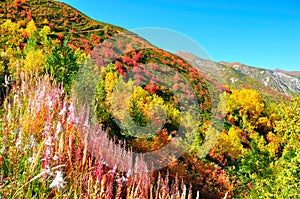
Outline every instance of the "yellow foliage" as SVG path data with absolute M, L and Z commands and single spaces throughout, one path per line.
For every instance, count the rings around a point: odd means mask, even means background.
M 264 110 L 265 107 L 262 99 L 257 91 L 248 89 L 243 89 L 238 91 L 233 89 L 232 94 L 231 94 L 226 97 L 227 103 L 226 109 L 229 116 L 234 116 L 237 111 L 240 116 L 241 116 L 241 124 L 244 128 L 253 129 L 255 128 L 255 125 L 259 117 Z
M 27 52 L 26 58 L 25 58 L 23 70 L 26 71 L 36 71 L 40 72 L 42 69 L 45 62 L 44 58 L 44 54 L 42 50 L 29 50 L 31 51 Z
M 278 118 L 279 118 L 275 123 L 275 125 L 274 130 L 276 134 L 280 139 L 282 143 L 286 143 L 290 140 L 293 139 L 297 140 L 300 132 L 300 97 L 294 97 L 290 102 L 283 104 L 283 103 L 278 106 L 279 109 L 278 114 Z
M 112 72 L 108 72 L 107 74 L 106 72 L 105 81 L 105 90 L 107 93 L 111 93 L 113 90 L 115 83 L 116 78 L 117 80 L 117 76 L 116 74 Z
M 23 39 L 22 36 L 22 31 L 20 28 L 19 24 L 15 23 L 10 20 L 6 20 L 1 26 L 0 24 L 0 43 L 5 45 L 5 47 L 9 47 L 16 48 L 20 45 Z M 14 50 L 15 52 L 15 49 Z
M 48 26 L 44 26 L 39 32 L 39 36 L 43 37 L 41 38 L 46 38 L 47 36 L 51 31 L 50 27 Z
M 109 86 L 104 90 L 109 91 L 109 90 L 114 92 L 106 93 L 106 96 L 104 104 L 112 113 L 114 117 L 121 121 L 123 121 L 128 115 L 128 113 L 130 105 L 131 93 L 133 92 L 134 86 L 134 82 L 131 80 L 126 83 L 122 81 L 117 82 L 117 84 L 114 91 L 113 86 L 106 85 L 109 78 L 113 79 L 114 79 L 114 76 L 115 75 L 111 74 L 106 77 L 109 77 L 105 81 L 105 86 Z M 114 82 L 109 82 L 112 83 Z
M 150 104 L 152 100 L 152 96 L 146 91 L 141 87 L 137 87 L 136 89 L 135 87 L 133 94 L 131 96 L 131 103 L 130 107 L 132 107 L 133 99 L 137 104 L 138 109 L 142 111 L 144 115 L 148 117 L 149 119 L 150 115 L 149 112 L 150 108 Z
M 221 134 L 215 148 L 216 149 L 218 154 L 227 154 L 230 158 L 235 159 L 237 159 L 241 157 L 245 154 L 246 150 L 244 149 L 242 143 L 241 145 L 241 140 L 239 136 L 240 129 L 236 127 L 231 127 L 228 132 L 228 134 L 222 133 Z
M 30 21 L 29 21 L 26 27 L 26 29 L 25 29 L 29 36 L 31 36 L 36 30 L 37 32 L 37 28 L 34 21 L 32 20 Z
M 257 144 L 257 148 L 261 151 L 266 151 L 266 142 L 263 136 L 260 136 L 259 133 L 258 133 L 254 131 L 254 133 L 253 131 L 250 135 L 250 137 L 253 141 L 254 142 Z
M 280 141 L 279 139 L 274 133 L 270 132 L 267 135 L 267 139 L 271 141 L 269 144 L 268 142 L 267 149 L 271 156 L 275 157 L 275 156 L 279 151 L 280 145 Z
M 84 61 L 85 60 L 86 60 L 88 56 L 87 55 L 87 54 L 78 48 L 77 50 L 76 48 L 75 55 L 77 58 L 76 60 L 78 65 L 81 65 Z
M 271 128 L 272 126 L 270 120 L 266 117 L 261 117 L 258 119 L 258 123 L 263 126 L 265 126 Z
M 49 22 L 47 18 L 45 18 L 43 22 L 45 24 L 49 24 Z
M 19 27 L 26 27 L 26 21 L 24 20 L 19 20 L 17 23 Z
M 253 132 L 250 136 L 251 139 L 256 143 L 257 147 L 260 151 L 266 151 L 273 157 L 277 156 L 276 155 L 279 151 L 280 145 L 280 141 L 279 139 L 274 133 L 270 132 L 267 135 L 267 139 L 271 142 L 267 143 L 264 137 L 260 135 L 256 132 Z
M 243 89 L 239 91 L 233 91 L 231 96 L 230 94 L 230 99 L 231 99 L 236 103 L 229 103 L 228 109 L 229 108 L 233 109 L 237 108 L 239 110 L 240 114 L 240 115 L 244 115 L 247 113 L 248 113 L 252 114 L 254 118 L 257 118 L 263 110 L 264 108 L 264 104 L 258 92 L 254 90 L 247 89 Z

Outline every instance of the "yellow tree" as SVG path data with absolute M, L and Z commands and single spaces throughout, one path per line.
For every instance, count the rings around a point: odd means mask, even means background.
M 226 107 L 228 115 L 229 120 L 233 120 L 237 122 L 242 128 L 254 129 L 256 127 L 257 121 L 261 114 L 264 110 L 265 106 L 264 102 L 257 91 L 248 89 L 243 89 L 238 91 L 233 89 L 232 94 L 228 94 L 227 98 L 227 105 Z
M 24 39 L 22 35 L 22 30 L 19 25 L 18 23 L 15 23 L 10 20 L 6 20 L 3 24 L 0 25 L 0 52 L 5 55 L 5 64 L 1 64 L 1 71 L 3 71 L 3 75 L 1 72 L 1 76 L 8 74 L 16 69 L 16 67 L 20 66 L 21 64 L 21 54 L 20 46 Z
M 15 23 L 10 20 L 6 20 L 3 24 L 0 25 L 0 50 L 6 50 L 6 53 L 8 50 L 10 54 L 11 53 L 15 51 L 17 47 L 19 47 L 23 40 L 22 33 L 22 31 L 18 23 Z
M 36 33 L 37 29 L 37 28 L 34 21 L 32 20 L 30 21 L 29 21 L 27 25 L 25 30 L 27 33 L 29 37 L 33 34 Z

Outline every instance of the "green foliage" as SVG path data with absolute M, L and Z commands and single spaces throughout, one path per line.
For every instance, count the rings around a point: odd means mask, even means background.
M 47 56 L 46 61 L 46 67 L 44 72 L 49 74 L 54 77 L 59 84 L 62 84 L 68 93 L 70 92 L 72 85 L 73 82 L 79 68 L 78 58 L 79 60 L 78 54 L 77 54 L 68 46 L 68 42 L 66 40 L 62 46 L 54 46 L 54 47 L 51 52 L 50 55 Z
M 178 176 L 187 184 L 192 183 L 194 191 L 201 190 L 201 197 L 223 198 L 226 193 L 231 197 L 250 198 L 298 198 L 300 163 L 300 97 L 271 105 L 263 93 L 249 89 L 227 91 L 221 97 L 220 107 L 224 107 L 222 114 L 226 116 L 225 125 L 220 137 L 216 136 L 218 130 L 210 128 L 211 98 L 218 97 L 213 93 L 209 93 L 208 86 L 215 83 L 208 81 L 205 76 L 174 55 L 158 49 L 147 49 L 127 53 L 101 71 L 93 71 L 95 64 L 87 54 L 104 40 L 124 30 L 120 28 L 94 21 L 63 3 L 43 0 L 23 2 L 7 0 L 0 2 L 0 74 L 1 90 L 6 93 L 5 77 L 16 80 L 13 92 L 7 99 L 3 96 L 4 107 L 1 111 L 0 146 L 0 197 L 41 198 L 111 197 L 119 193 L 124 198 L 144 198 L 149 195 L 149 190 L 153 190 L 160 195 L 171 197 L 171 191 L 162 193 L 170 183 L 161 181 L 158 177 L 150 180 L 149 176 L 142 176 L 123 184 L 116 184 L 116 176 L 108 179 L 106 174 L 110 170 L 104 165 L 103 174 L 97 174 L 99 179 L 95 178 L 95 169 L 100 165 L 95 165 L 94 158 L 80 141 L 83 131 L 59 112 L 70 102 L 62 95 L 56 83 L 63 85 L 68 94 L 74 86 L 84 93 L 95 97 L 89 110 L 95 111 L 100 123 L 105 127 L 111 138 L 126 139 L 128 146 L 139 152 L 155 151 L 167 145 L 177 135 L 179 126 L 188 131 L 186 137 L 191 137 L 188 127 L 193 126 L 198 128 L 189 151 L 162 171 L 166 173 L 167 168 L 172 180 Z M 173 92 L 185 86 L 174 84 L 173 89 L 151 83 L 139 86 L 131 80 L 121 85 L 117 85 L 125 73 L 143 63 L 147 63 L 157 71 L 158 67 L 163 64 L 179 72 L 192 87 L 199 103 L 200 119 L 196 122 L 188 110 L 187 118 L 182 124 L 180 100 Z M 45 126 L 50 125 L 52 138 L 60 119 L 62 128 L 57 134 L 50 151 L 52 160 L 55 154 L 59 156 L 59 164 L 64 164 L 63 169 L 67 183 L 66 188 L 61 192 L 49 188 L 53 175 L 44 177 L 46 146 Z M 134 36 L 125 46 L 119 45 L 113 46 L 115 51 L 138 47 L 142 49 L 149 44 Z M 204 152 L 198 150 L 207 136 L 214 141 L 218 140 L 217 144 L 205 158 L 200 159 L 197 155 L 206 153 L 211 147 L 211 143 L 205 143 Z M 149 124 L 159 112 L 165 117 L 165 123 Z M 56 81 L 51 81 L 45 77 L 40 82 L 35 81 L 46 74 L 50 74 Z M 89 75 L 92 73 L 100 72 L 102 78 L 98 80 Z M 81 79 L 73 85 L 75 76 L 79 70 Z M 246 82 L 253 83 L 252 88 L 257 85 L 248 77 L 243 77 Z M 156 185 L 149 184 L 141 186 L 141 182 L 155 181 Z M 124 129 L 118 126 L 116 119 L 123 121 Z M 78 94 L 78 100 L 84 102 L 86 96 Z M 137 73 L 141 79 L 149 77 L 144 73 Z M 179 79 L 177 75 L 171 76 L 169 82 Z M 31 136 L 36 143 L 29 148 Z M 166 154 L 160 161 L 172 158 Z M 190 96 L 186 89 L 182 89 L 185 96 Z M 59 166 L 55 159 L 50 166 Z M 135 125 L 140 126 L 141 131 L 137 133 Z M 145 128 L 149 125 L 160 129 Z M 177 186 L 177 195 L 181 193 Z M 93 85 L 97 85 L 95 93 Z M 143 134 L 143 138 L 135 138 Z M 118 149 L 110 153 L 116 153 Z M 46 90 L 42 91 L 43 85 Z

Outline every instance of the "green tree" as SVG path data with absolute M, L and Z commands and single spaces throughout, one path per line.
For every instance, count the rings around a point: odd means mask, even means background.
M 68 41 L 64 41 L 63 45 L 59 46 L 60 45 L 54 46 L 54 47 L 51 52 L 46 58 L 46 64 L 45 73 L 48 73 L 55 78 L 57 82 L 63 85 L 67 92 L 70 92 L 73 81 L 76 75 L 79 68 L 79 64 L 77 59 L 79 59 L 79 57 L 68 45 Z

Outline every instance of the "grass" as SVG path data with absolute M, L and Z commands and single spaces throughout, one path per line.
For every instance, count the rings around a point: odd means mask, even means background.
M 58 85 L 49 82 L 51 78 L 47 76 L 32 79 L 24 74 L 18 84 L 15 84 L 10 95 L 6 99 L 4 105 L 5 114 L 1 117 L 0 168 L 0 197 L 5 198 L 187 198 L 192 198 L 191 193 L 185 185 L 175 179 L 164 178 L 159 175 L 155 182 L 153 173 L 138 173 L 137 169 L 129 168 L 121 158 L 122 146 L 109 144 L 107 133 L 100 128 L 92 129 L 88 124 L 83 114 L 77 116 L 72 100 L 68 100 Z M 134 167 L 144 170 L 145 165 L 141 159 Z M 99 135 L 91 139 L 87 139 L 88 134 Z M 130 150 L 124 157 L 132 159 Z M 92 145 L 91 140 L 97 141 Z

